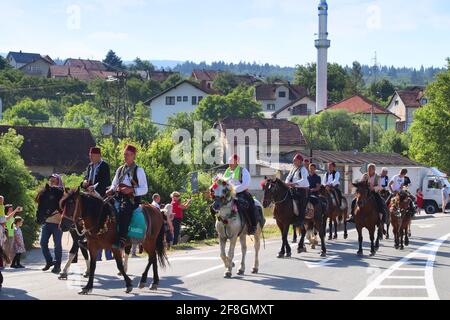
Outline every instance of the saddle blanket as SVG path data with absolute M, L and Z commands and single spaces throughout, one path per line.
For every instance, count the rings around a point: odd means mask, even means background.
M 147 229 L 147 225 L 143 210 L 140 206 L 133 212 L 130 224 L 128 230 L 128 237 L 132 239 L 144 239 L 145 237 L 145 233 Z M 119 211 L 119 203 L 115 201 L 115 206 L 117 214 Z

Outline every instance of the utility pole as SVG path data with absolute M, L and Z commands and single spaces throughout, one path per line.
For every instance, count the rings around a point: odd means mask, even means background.
M 370 130 L 370 145 L 372 146 L 374 142 L 374 130 L 373 132 L 374 126 L 374 106 L 372 103 L 371 108 L 371 113 Z

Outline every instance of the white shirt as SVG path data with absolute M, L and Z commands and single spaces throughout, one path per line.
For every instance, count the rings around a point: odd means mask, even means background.
M 238 180 L 234 180 L 234 170 L 231 170 L 231 178 L 229 179 L 229 183 L 233 186 L 236 193 L 240 193 L 249 189 L 251 181 L 251 177 L 249 171 L 245 168 L 241 167 L 242 179 L 242 183 Z
M 390 183 L 393 182 L 393 184 L 391 186 L 392 191 L 399 191 L 403 185 L 404 183 L 404 178 L 400 177 L 400 175 L 394 175 L 390 181 Z
M 286 179 L 285 183 L 291 183 L 295 184 L 296 187 L 301 188 L 309 188 L 308 173 L 307 169 L 303 166 L 299 167 L 301 168 L 294 167 L 290 172 Z M 300 174 L 301 172 L 301 176 L 300 178 Z
M 137 172 L 136 172 L 139 185 L 138 186 L 134 188 L 134 195 L 137 196 L 143 196 L 147 194 L 148 192 L 148 188 L 147 181 L 144 169 L 140 167 L 138 167 Z M 111 186 L 110 190 L 116 190 L 120 183 L 119 182 L 120 168 L 117 170 Z M 129 175 L 125 175 L 124 179 L 122 183 L 127 186 L 132 187 L 132 186 Z
M 154 201 L 152 203 L 153 206 L 158 208 L 159 210 L 160 208 L 160 204 Z
M 330 185 L 334 187 L 340 185 L 340 173 L 337 171 L 336 171 L 334 179 L 333 180 L 333 175 L 332 173 L 328 173 L 328 180 L 327 178 L 327 174 L 325 174 L 323 178 L 324 184 L 326 186 Z

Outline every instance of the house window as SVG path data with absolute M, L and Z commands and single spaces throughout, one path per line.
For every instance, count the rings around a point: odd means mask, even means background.
M 399 104 L 399 100 L 396 100 L 395 102 L 395 106 L 398 106 Z
M 198 99 L 198 103 L 199 103 L 203 100 L 203 96 L 199 96 Z
M 422 98 L 421 101 L 421 105 L 424 105 L 428 103 L 428 100 L 426 98 Z
M 166 105 L 175 105 L 175 97 L 173 96 L 167 96 L 166 99 Z
M 177 97 L 177 102 L 181 102 L 182 101 L 182 97 L 180 96 Z
M 274 111 L 275 109 L 275 104 L 267 104 L 267 110 L 270 111 Z
M 187 102 L 188 100 L 188 96 L 183 96 L 183 102 Z
M 284 91 L 280 91 L 279 94 L 280 99 L 281 98 L 285 98 L 286 96 L 286 92 Z
M 292 111 L 292 115 L 305 116 L 309 115 L 308 114 L 308 111 L 307 104 L 301 104 L 299 105 L 294 107 Z
M 196 96 L 192 96 L 192 105 L 197 105 L 197 97 Z

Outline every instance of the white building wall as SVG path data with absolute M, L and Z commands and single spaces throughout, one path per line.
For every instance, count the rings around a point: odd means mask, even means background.
M 306 97 L 304 98 L 298 102 L 299 106 L 301 104 L 307 104 L 308 111 L 309 111 L 311 115 L 314 115 L 316 107 L 316 102 L 312 100 L 308 97 Z M 293 105 L 292 107 L 284 110 L 277 115 L 277 119 L 290 119 L 294 116 L 291 114 L 294 107 Z M 270 116 L 271 119 L 273 113 Z M 291 109 L 291 111 L 289 110 L 287 109 Z
M 261 103 L 264 115 L 267 118 L 271 118 L 272 113 L 277 111 L 291 102 L 291 100 L 289 100 L 289 89 L 287 86 L 281 85 L 276 89 L 275 96 L 276 100 L 258 100 L 260 101 L 257 101 Z M 268 104 L 274 104 L 276 109 L 272 110 L 268 110 Z M 279 97 L 280 92 L 285 92 L 285 97 Z
M 387 109 L 391 112 L 398 116 L 401 119 L 398 121 L 406 121 L 406 108 L 402 100 L 398 94 L 396 93 L 390 104 Z M 398 103 L 396 106 L 396 101 L 398 101 Z
M 194 111 L 198 104 L 198 97 L 206 98 L 208 94 L 187 83 L 183 83 L 174 89 L 157 98 L 151 102 L 150 107 L 150 112 L 152 121 L 163 124 L 167 124 L 169 117 L 181 112 L 194 112 Z M 175 97 L 175 105 L 166 105 L 166 97 Z M 197 104 L 193 105 L 192 102 L 192 97 L 197 97 Z M 183 101 L 183 97 L 187 97 L 188 97 L 187 101 Z M 181 102 L 176 98 L 181 97 Z

